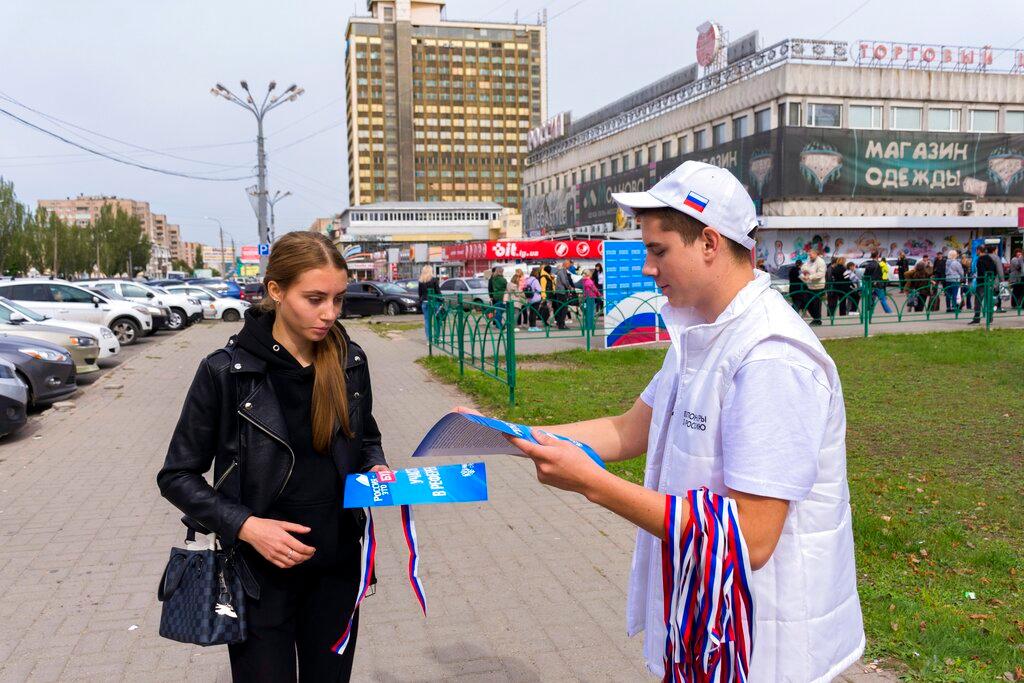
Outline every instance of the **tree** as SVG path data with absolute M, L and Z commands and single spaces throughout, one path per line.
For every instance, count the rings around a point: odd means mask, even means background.
M 150 259 L 152 246 L 148 236 L 144 234 L 140 220 L 121 209 L 108 204 L 101 207 L 100 216 L 94 220 L 92 227 L 94 244 L 98 257 L 100 271 L 109 274 L 125 272 L 133 276 L 135 272 L 145 269 Z
M 30 213 L 24 205 L 17 201 L 12 182 L 6 181 L 0 176 L 0 273 L 24 273 L 30 266 L 25 252 L 27 223 L 30 217 Z
M 186 261 L 179 259 L 173 259 L 172 261 L 171 270 L 182 271 L 186 273 L 191 272 L 192 268 L 188 264 Z
M 203 259 L 202 249 L 201 245 L 197 244 L 195 248 L 194 269 L 201 269 L 205 268 L 205 265 Z

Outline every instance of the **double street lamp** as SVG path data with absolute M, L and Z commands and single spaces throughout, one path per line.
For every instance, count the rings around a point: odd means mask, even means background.
M 243 99 L 218 82 L 210 91 L 214 96 L 221 97 L 251 112 L 257 120 L 257 201 L 257 210 L 259 237 L 260 244 L 270 243 L 267 216 L 268 200 L 266 186 L 266 158 L 264 146 L 263 119 L 267 113 L 286 102 L 294 101 L 304 93 L 304 89 L 294 84 L 282 92 L 275 94 L 276 82 L 271 80 L 264 96 L 258 105 L 246 81 L 242 80 L 239 84 L 246 95 Z M 266 256 L 261 256 L 261 272 L 265 272 L 266 264 Z

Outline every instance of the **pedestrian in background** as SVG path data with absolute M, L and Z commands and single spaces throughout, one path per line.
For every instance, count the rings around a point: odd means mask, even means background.
M 902 292 L 906 291 L 906 285 L 907 275 L 909 268 L 909 263 L 906 251 L 902 250 L 899 255 L 896 266 L 898 279 L 900 284 L 900 291 Z
M 811 316 L 810 326 L 821 326 L 821 306 L 826 284 L 826 265 L 823 258 L 821 258 L 817 250 L 813 249 L 809 253 L 809 259 L 801 266 L 801 279 L 807 287 L 808 293 L 807 309 Z
M 1011 307 L 1019 309 L 1024 305 L 1024 250 L 1017 249 L 1010 261 L 1009 280 L 1011 292 Z
M 542 330 L 537 327 L 537 321 L 542 303 L 542 287 L 539 279 L 541 275 L 542 271 L 540 267 L 536 267 L 531 270 L 530 274 L 524 281 L 523 288 L 524 294 L 527 298 L 527 302 L 526 309 L 528 314 L 529 324 L 528 332 L 538 332 Z
M 956 250 L 950 250 L 946 259 L 945 280 L 945 312 L 953 312 L 960 309 L 958 298 L 959 300 L 961 282 L 965 279 L 965 274 Z
M 801 277 L 801 269 L 803 265 L 803 259 L 802 255 L 798 255 L 788 273 L 790 302 L 794 309 L 802 316 L 806 313 L 806 286 Z
M 572 279 L 571 262 L 567 258 L 556 272 L 555 279 L 555 294 L 552 305 L 556 306 L 555 317 L 557 328 L 561 330 L 567 329 L 566 322 L 569 307 L 574 302 L 576 289 Z
M 844 316 L 847 314 L 850 284 L 844 276 L 846 269 L 846 261 L 845 257 L 840 256 L 833 259 L 833 262 L 829 269 L 828 314 L 830 318 L 834 318 L 837 308 L 840 316 Z
M 503 304 L 506 298 L 508 284 L 503 274 L 501 267 L 496 266 L 492 269 L 490 278 L 488 280 L 488 290 L 492 305 L 496 307 L 493 312 L 493 322 L 496 327 L 501 328 L 503 323 L 503 317 L 505 312 Z
M 986 294 L 994 287 L 998 300 L 998 282 L 1000 273 L 996 272 L 998 261 L 988 257 L 995 249 L 991 246 L 980 245 L 975 261 L 974 278 L 975 282 L 974 315 L 969 325 L 979 324 Z
M 295 231 L 278 238 L 270 253 L 265 279 L 268 297 L 246 311 L 242 331 L 201 362 L 185 400 L 157 480 L 162 495 L 187 515 L 190 528 L 215 533 L 245 584 L 250 576 L 255 584 L 246 594 L 247 635 L 245 641 L 228 646 L 233 681 L 295 681 L 300 673 L 303 681 L 349 681 L 358 633 L 357 593 L 360 585 L 361 545 L 367 520 L 363 511 L 343 508 L 340 493 L 347 474 L 389 471 L 381 445 L 381 434 L 372 414 L 372 389 L 365 351 L 352 341 L 339 321 L 348 280 L 348 267 L 332 241 L 320 232 Z M 347 629 L 350 637 L 342 655 L 332 649 Z M 211 470 L 216 486 L 211 486 L 205 475 Z M 196 613 L 196 622 L 210 616 Z
M 418 291 L 421 309 L 424 319 L 424 330 L 428 344 L 431 339 L 432 311 L 432 304 L 430 300 L 430 295 L 440 296 L 439 281 L 435 275 L 432 266 L 428 265 L 423 265 L 418 281 Z
M 996 312 L 1003 313 L 1001 291 L 1001 285 L 1004 274 L 1004 270 L 1002 262 L 998 254 L 998 248 L 994 245 L 988 245 L 986 250 L 987 256 L 993 263 L 993 277 L 992 279 L 994 291 L 994 301 Z
M 872 289 L 872 300 L 869 312 L 874 313 L 874 300 L 880 300 L 884 313 L 890 313 L 892 312 L 889 306 L 885 289 L 884 271 L 879 261 L 879 250 L 872 250 L 869 260 L 864 263 L 864 271 L 863 278 L 869 282 Z
M 538 314 L 541 318 L 545 327 L 550 326 L 551 309 L 555 292 L 555 280 L 550 263 L 541 267 L 538 279 L 541 286 L 541 302 L 538 309 Z
M 850 289 L 850 305 L 849 310 L 850 314 L 858 312 L 860 305 L 861 297 L 860 293 L 861 287 L 861 276 L 856 272 L 856 263 L 848 262 L 843 277 L 848 281 Z

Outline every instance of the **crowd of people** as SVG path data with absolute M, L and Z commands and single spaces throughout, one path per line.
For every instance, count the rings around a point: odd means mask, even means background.
M 984 298 L 983 285 L 988 281 L 993 289 L 993 302 L 996 312 L 1003 312 L 1003 282 L 1008 286 L 1010 308 L 1018 309 L 1024 306 L 1024 251 L 1017 249 L 1009 262 L 1006 274 L 995 245 L 980 246 L 976 259 L 954 250 L 919 257 L 911 268 L 906 250 L 900 253 L 895 265 L 896 283 L 891 280 L 889 262 L 879 257 L 879 251 L 871 252 L 870 258 L 859 265 L 841 256 L 833 257 L 829 263 L 816 249 L 800 256 L 788 271 L 789 299 L 796 310 L 809 316 L 811 326 L 821 326 L 822 300 L 826 301 L 828 317 L 859 314 L 863 280 L 871 281 L 871 301 L 865 303 L 873 309 L 876 301 L 886 313 L 892 313 L 890 287 L 906 295 L 906 309 L 913 312 L 938 311 L 943 304 L 946 314 L 973 309 L 974 315 L 968 324 L 980 324 Z M 757 265 L 764 270 L 762 259 Z

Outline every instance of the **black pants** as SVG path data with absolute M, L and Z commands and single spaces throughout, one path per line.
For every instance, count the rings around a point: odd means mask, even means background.
M 351 577 L 332 573 L 306 572 L 283 581 L 270 581 L 261 576 L 261 600 L 248 602 L 248 637 L 244 643 L 229 646 L 232 678 L 236 683 L 304 681 L 344 682 L 350 680 L 358 630 L 358 614 L 354 624 L 351 638 L 344 655 L 335 654 L 331 649 L 342 634 L 353 606 L 358 585 Z
M 556 322 L 557 329 L 563 329 L 566 327 L 567 307 L 567 296 L 563 293 L 550 293 L 548 300 L 554 308 L 554 315 Z
M 821 322 L 822 300 L 822 290 L 810 290 L 806 295 L 808 298 L 807 305 L 807 309 L 811 316 L 813 321 Z

